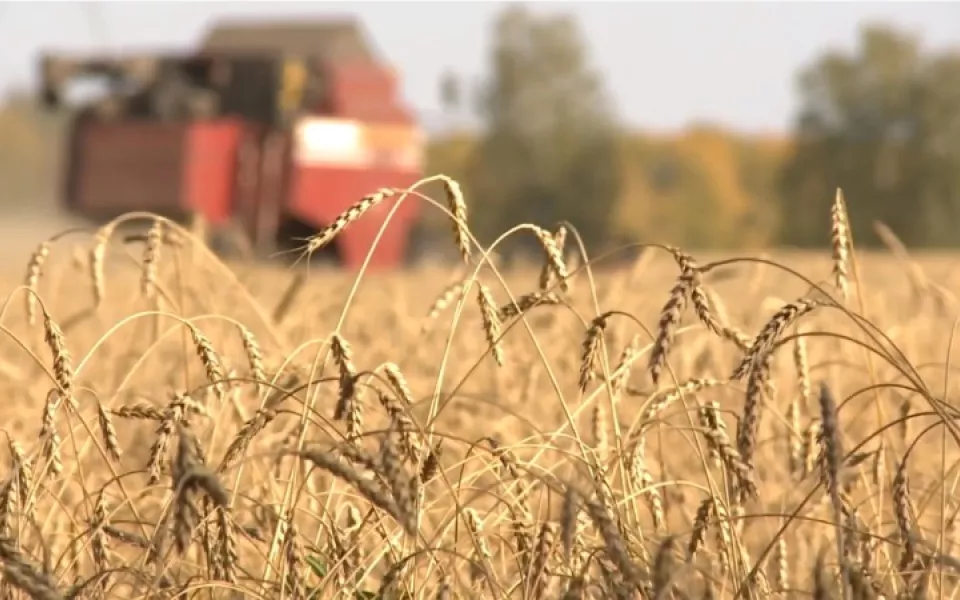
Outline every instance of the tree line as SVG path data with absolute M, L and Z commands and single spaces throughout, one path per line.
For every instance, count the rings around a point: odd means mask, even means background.
M 873 222 L 882 221 L 910 246 L 960 246 L 960 50 L 929 51 L 915 36 L 887 27 L 865 26 L 853 51 L 827 49 L 802 68 L 796 79 L 801 104 L 791 133 L 780 138 L 747 136 L 704 124 L 673 135 L 656 135 L 627 130 L 618 120 L 601 77 L 591 65 L 588 46 L 574 18 L 565 14 L 537 15 L 521 6 L 508 6 L 495 22 L 489 56 L 490 76 L 472 100 L 482 126 L 478 132 L 453 131 L 430 140 L 427 173 L 445 173 L 459 180 L 473 207 L 470 226 L 485 243 L 521 221 L 550 226 L 562 220 L 574 224 L 591 254 L 633 242 L 667 242 L 695 248 L 753 248 L 772 245 L 823 246 L 829 234 L 829 205 L 838 186 L 844 190 L 858 244 L 876 245 Z M 40 114 L 28 98 L 19 96 L 0 109 L 0 191 L 6 199 L 55 195 L 49 175 L 62 151 L 62 121 Z M 447 232 L 443 215 L 428 210 L 420 233 Z M 444 77 L 440 89 L 448 104 L 462 100 L 456 77 Z M 524 235 L 503 252 L 525 251 Z
M 844 189 L 858 244 L 879 245 L 872 225 L 880 220 L 911 246 L 958 246 L 960 237 L 960 50 L 929 51 L 916 36 L 881 26 L 864 26 L 854 51 L 825 50 L 796 74 L 800 106 L 791 135 L 784 139 L 749 138 L 703 125 L 667 139 L 626 131 L 617 124 L 596 72 L 589 67 L 588 50 L 574 20 L 567 16 L 539 16 L 517 6 L 506 8 L 495 25 L 490 62 L 492 76 L 480 107 L 485 129 L 475 140 L 457 136 L 435 142 L 434 164 L 464 181 L 474 205 L 490 211 L 476 222 L 477 232 L 489 238 L 519 220 L 573 222 L 593 250 L 633 241 L 664 241 L 697 247 L 736 247 L 781 244 L 803 247 L 827 243 L 829 206 L 838 187 Z

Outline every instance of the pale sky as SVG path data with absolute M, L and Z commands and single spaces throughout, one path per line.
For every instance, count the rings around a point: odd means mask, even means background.
M 662 130 L 679 128 L 695 121 L 707 121 L 751 132 L 780 132 L 788 130 L 796 103 L 794 72 L 827 47 L 853 47 L 861 23 L 888 22 L 920 35 L 929 47 L 960 46 L 960 3 L 816 2 L 691 3 L 678 1 L 657 3 L 596 2 L 582 3 L 534 2 L 536 10 L 570 12 L 579 17 L 594 63 L 605 76 L 607 88 L 622 119 L 632 126 Z M 401 71 L 406 100 L 430 123 L 439 118 L 437 80 L 447 67 L 475 79 L 485 74 L 491 19 L 505 4 L 490 2 L 119 2 L 90 4 L 0 1 L 0 95 L 12 85 L 31 84 L 35 58 L 40 49 L 53 48 L 83 51 L 137 49 L 188 49 L 199 42 L 205 29 L 218 18 L 357 15 L 379 53 Z

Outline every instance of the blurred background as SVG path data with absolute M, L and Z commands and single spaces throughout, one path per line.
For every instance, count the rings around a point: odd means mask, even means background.
M 224 18 L 248 22 L 335 17 L 353 19 L 377 54 L 397 75 L 400 93 L 426 135 L 424 174 L 445 173 L 461 182 L 471 210 L 471 228 L 486 243 L 520 221 L 550 226 L 563 219 L 575 224 L 592 253 L 631 242 L 660 241 L 699 250 L 825 246 L 829 236 L 829 207 L 837 187 L 844 188 L 858 245 L 879 244 L 873 223 L 884 222 L 910 247 L 960 246 L 960 3 L 553 3 L 201 3 L 0 3 L 0 251 L 20 261 L 40 239 L 79 218 L 64 208 L 62 184 L 75 108 L 48 109 L 41 104 L 40 55 L 55 50 L 60 56 L 142 52 L 190 52 Z M 440 211 L 426 209 L 412 232 L 419 254 L 430 254 L 440 238 L 449 246 L 449 225 Z M 526 249 L 515 244 L 504 246 L 506 255 Z

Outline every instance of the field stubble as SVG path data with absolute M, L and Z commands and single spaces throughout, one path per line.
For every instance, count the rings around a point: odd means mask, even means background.
M 902 251 L 851 256 L 838 198 L 833 253 L 776 255 L 776 264 L 687 255 L 674 248 L 650 247 L 628 268 L 585 270 L 564 230 L 526 230 L 544 243 L 545 264 L 502 271 L 479 265 L 475 247 L 468 268 L 363 275 L 316 270 L 309 272 L 220 263 L 171 223 L 144 217 L 142 235 L 124 240 L 111 228 L 57 240 L 31 262 L 25 285 L 11 291 L 2 315 L 7 341 L 0 349 L 8 466 L 0 495 L 0 598 L 332 598 L 494 598 L 847 597 L 954 596 L 960 563 L 952 557 L 957 512 L 958 442 L 953 424 L 958 390 L 950 366 L 959 276 L 952 255 L 913 261 Z M 318 248 L 379 200 L 373 195 L 310 245 Z M 466 209 L 450 185 L 450 214 L 466 222 Z M 467 258 L 469 238 L 455 226 L 457 245 Z M 818 291 L 780 264 L 820 285 Z

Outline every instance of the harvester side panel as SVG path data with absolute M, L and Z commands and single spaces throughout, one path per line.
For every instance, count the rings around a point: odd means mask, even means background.
M 380 187 L 408 188 L 419 179 L 419 174 L 387 167 L 363 169 L 348 167 L 327 166 L 323 167 L 298 167 L 293 174 L 291 213 L 304 222 L 322 226 L 330 223 L 347 207 Z M 398 198 L 391 198 L 384 201 L 348 227 L 338 238 L 338 248 L 345 265 L 351 268 L 359 267 L 365 259 L 386 217 Z M 406 250 L 410 229 L 420 209 L 420 199 L 409 196 L 390 219 L 371 259 L 371 267 L 393 267 L 401 264 Z
M 297 218 L 318 228 L 328 225 L 353 203 L 381 188 L 408 188 L 422 177 L 423 138 L 412 115 L 398 99 L 396 79 L 392 71 L 379 65 L 355 61 L 325 63 L 324 70 L 328 87 L 327 105 L 330 115 L 303 118 L 295 125 L 292 184 L 288 211 Z M 396 199 L 389 199 L 354 223 L 341 234 L 338 244 L 339 252 L 347 266 L 355 268 L 361 265 L 374 242 L 376 247 L 371 259 L 371 267 L 392 267 L 402 262 L 411 228 L 421 209 L 419 200 L 412 197 L 406 199 L 392 216 L 378 242 L 376 238 Z
M 78 120 L 74 128 L 67 181 L 66 202 L 71 210 L 91 218 L 107 218 L 131 211 L 149 211 L 178 219 L 192 212 L 200 212 L 211 224 L 222 224 L 231 217 L 237 164 L 237 150 L 244 127 L 242 120 L 224 120 L 187 123 L 163 123 L 148 121 L 108 121 Z
M 231 219 L 237 182 L 236 172 L 239 146 L 245 130 L 244 122 L 230 119 L 216 121 L 196 122 L 190 124 L 186 141 L 186 150 L 183 157 L 184 166 L 182 207 L 187 210 L 200 212 L 211 225 L 224 225 Z
M 66 204 L 73 210 L 88 217 L 112 217 L 129 211 L 144 210 L 166 214 L 175 213 L 179 210 L 180 186 L 182 173 L 185 130 L 182 126 L 150 123 L 110 123 L 83 119 L 75 122 L 72 134 L 67 182 Z
M 405 123 L 371 125 L 347 119 L 317 117 L 304 119 L 296 125 L 294 145 L 292 183 L 288 210 L 300 220 L 319 228 L 330 224 L 351 205 L 380 188 L 408 188 L 421 177 L 423 140 L 418 129 Z M 409 196 L 392 216 L 371 259 L 373 266 L 382 267 L 394 266 L 402 262 L 410 230 L 421 209 L 421 200 Z M 341 234 L 338 247 L 347 266 L 359 266 L 365 258 L 396 199 L 389 199 L 366 214 Z

